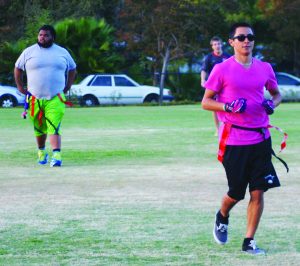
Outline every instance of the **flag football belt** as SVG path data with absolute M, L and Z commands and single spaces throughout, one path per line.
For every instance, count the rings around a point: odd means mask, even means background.
M 44 113 L 42 109 L 41 108 L 39 99 L 38 99 L 33 95 L 29 92 L 28 91 L 25 97 L 24 110 L 24 111 L 22 114 L 22 116 L 25 120 L 27 116 L 27 111 L 29 108 L 29 101 L 31 97 L 31 112 L 30 114 L 33 118 L 34 114 L 35 101 L 37 101 L 39 107 L 39 111 L 38 116 L 39 126 L 42 126 L 43 120 L 42 120 Z M 70 102 L 63 99 L 60 93 L 57 94 L 57 95 L 61 102 L 70 107 L 74 105 Z M 58 134 L 59 130 L 59 125 L 57 128 L 46 116 L 45 118 L 55 130 L 55 134 Z M 41 133 L 39 129 L 35 127 L 35 131 L 36 130 Z
M 243 130 L 252 131 L 254 131 L 260 133 L 265 137 L 265 135 L 266 129 L 270 128 L 274 128 L 278 131 L 280 131 L 283 135 L 283 139 L 281 143 L 281 148 L 279 152 L 281 152 L 286 146 L 286 141 L 288 137 L 287 133 L 283 132 L 280 128 L 275 126 L 269 125 L 267 127 L 255 128 L 249 128 L 231 124 L 232 123 L 225 123 L 224 126 L 223 132 L 220 140 L 219 147 L 218 155 L 218 159 L 222 164 L 224 157 L 224 156 L 226 149 L 227 141 L 229 137 L 231 129 L 231 128 L 235 128 Z M 272 148 L 271 154 L 276 158 L 284 165 L 288 173 L 289 169 L 287 163 L 276 155 L 273 149 Z
M 34 107 L 36 99 L 35 95 L 34 97 L 30 92 L 27 92 L 25 96 L 24 109 L 24 113 L 23 111 L 22 116 L 25 120 L 27 116 L 27 111 L 29 108 L 29 100 L 31 97 L 32 102 L 31 115 L 33 118 L 34 114 Z M 59 92 L 57 95 L 61 102 L 70 107 L 74 106 L 73 105 L 72 102 L 64 100 Z M 43 115 L 43 113 L 41 109 L 40 112 L 38 116 L 38 118 L 41 124 L 41 119 Z M 39 100 L 38 103 L 39 105 Z

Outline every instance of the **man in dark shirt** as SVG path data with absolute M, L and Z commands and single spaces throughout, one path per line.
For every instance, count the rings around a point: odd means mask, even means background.
M 201 85 L 204 89 L 204 85 L 209 75 L 213 68 L 216 64 L 221 63 L 230 57 L 230 55 L 226 53 L 223 52 L 222 47 L 222 39 L 219 37 L 215 36 L 211 39 L 210 44 L 211 46 L 213 51 L 206 56 L 204 60 L 202 65 L 201 76 Z M 218 133 L 219 123 L 217 116 L 215 112 L 213 112 L 213 115 L 216 128 L 216 132 L 215 134 L 217 137 Z

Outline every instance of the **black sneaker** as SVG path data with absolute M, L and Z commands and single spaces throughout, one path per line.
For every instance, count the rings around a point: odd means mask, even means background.
M 253 255 L 264 255 L 266 254 L 265 250 L 261 249 L 256 246 L 256 243 L 254 239 L 245 238 L 244 241 L 242 248 L 242 251 Z
M 223 245 L 227 243 L 228 237 L 227 229 L 228 231 L 228 216 L 227 218 L 222 216 L 220 212 L 220 211 L 216 214 L 216 218 L 214 226 L 213 234 L 215 241 L 219 244 Z

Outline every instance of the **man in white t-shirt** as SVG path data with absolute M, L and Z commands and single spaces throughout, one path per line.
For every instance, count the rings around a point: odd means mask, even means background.
M 44 25 L 39 30 L 37 43 L 25 49 L 16 61 L 14 71 L 15 81 L 20 92 L 26 95 L 26 102 L 28 106 L 28 110 L 34 126 L 34 130 L 37 142 L 38 150 L 38 160 L 39 164 L 46 164 L 48 160 L 48 154 L 45 148 L 48 134 L 52 150 L 52 157 L 50 163 L 51 167 L 62 166 L 61 151 L 61 123 L 65 110 L 66 99 L 64 94 L 69 90 L 74 81 L 76 73 L 76 64 L 67 50 L 55 44 L 54 42 L 56 35 L 55 29 L 49 25 Z M 27 78 L 27 90 L 23 82 L 23 73 L 26 72 Z

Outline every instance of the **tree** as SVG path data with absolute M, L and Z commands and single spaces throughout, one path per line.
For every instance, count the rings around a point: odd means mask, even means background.
M 278 63 L 281 63 L 282 67 L 287 70 L 291 65 L 290 70 L 296 74 L 300 75 L 300 30 L 299 32 L 300 24 L 300 18 L 299 14 L 300 10 L 300 0 L 273 0 L 269 1 L 263 0 L 258 0 L 258 6 L 264 15 L 265 20 L 267 21 L 272 31 L 269 35 L 270 36 L 269 41 L 272 48 L 271 52 L 272 52 Z
M 36 42 L 39 28 L 43 25 L 48 24 L 53 24 L 53 20 L 50 9 L 44 8 L 43 8 L 41 4 L 36 1 L 31 1 L 33 2 L 26 1 L 24 9 L 24 23 L 25 21 L 24 30 L 24 35 L 21 36 L 21 39 L 24 39 L 32 43 Z
M 38 18 L 47 16 L 51 18 L 51 22 L 58 21 L 68 18 L 95 17 L 94 18 L 99 19 L 103 18 L 112 25 L 114 25 L 116 16 L 115 15 L 121 1 L 122 0 L 112 0 L 108 1 L 104 0 L 87 0 L 83 1 L 79 0 L 47 0 L 49 1 L 41 0 L 0 0 L 0 8 L 2 12 L 0 14 L 0 39 L 7 41 L 18 40 L 24 33 L 28 29 L 27 24 L 32 22 Z M 34 30 L 41 24 L 37 23 L 32 25 L 36 26 Z M 44 19 L 40 18 L 38 22 Z
M 119 14 L 121 25 L 118 35 L 120 39 L 125 40 L 128 44 L 128 49 L 151 59 L 153 63 L 153 71 L 156 72 L 160 69 L 160 104 L 162 101 L 162 93 L 164 85 L 167 68 L 170 61 L 183 57 L 188 52 L 194 51 L 193 44 L 198 43 L 193 33 L 197 28 L 193 20 L 194 8 L 192 1 L 184 0 L 177 1 L 169 0 L 138 1 L 124 0 L 124 5 Z M 192 36 L 194 38 L 188 38 Z
M 0 56 L 1 60 L 0 77 L 0 83 L 3 82 L 6 84 L 10 84 L 13 85 L 14 83 L 13 75 L 14 65 L 22 50 L 27 47 L 27 42 L 23 40 L 20 40 L 20 41 L 12 43 L 8 42 L 4 42 L 0 44 Z
M 97 20 L 93 18 L 80 18 L 79 20 L 73 19 L 66 19 L 54 25 L 57 32 L 57 43 L 69 50 L 76 62 L 78 71 L 82 74 L 93 72 L 115 72 L 122 61 L 122 58 L 114 51 L 113 42 L 113 35 L 114 29 L 103 20 Z
M 24 6 L 23 0 L 3 0 L 1 1 L 0 2 L 0 11 L 1 9 L 0 18 L 0 40 L 2 41 L 6 41 L 15 40 L 19 38 L 22 33 L 22 28 L 24 24 L 23 13 L 24 15 Z
M 103 20 L 97 20 L 93 18 L 82 18 L 78 20 L 72 19 L 66 19 L 55 24 L 55 28 L 57 32 L 57 37 L 55 42 L 64 47 L 71 53 L 77 64 L 78 73 L 84 74 L 92 72 L 116 72 L 122 64 L 122 58 L 115 50 L 113 43 L 113 35 L 114 29 Z M 14 63 L 22 51 L 27 47 L 35 42 L 37 37 L 37 33 L 35 33 L 35 37 L 28 35 L 16 42 L 5 42 L 0 45 L 0 52 L 1 64 L 0 79 L 4 80 L 7 82 L 12 83 L 12 74 Z
M 114 25 L 116 16 L 115 15 L 119 5 L 120 0 L 109 0 L 111 1 L 103 0 L 84 0 L 86 1 L 78 0 L 52 0 L 52 2 L 55 2 L 54 7 L 52 11 L 53 16 L 57 21 L 63 19 L 67 17 L 70 18 L 93 17 L 96 19 L 105 19 L 105 21 L 111 25 Z

